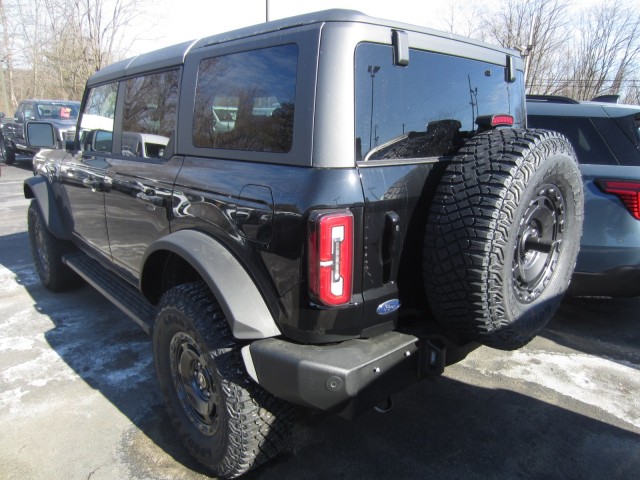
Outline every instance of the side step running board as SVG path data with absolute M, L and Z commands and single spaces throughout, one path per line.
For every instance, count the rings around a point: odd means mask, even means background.
M 152 331 L 156 310 L 137 289 L 109 270 L 100 265 L 97 261 L 82 252 L 74 252 L 63 257 L 63 262 L 141 326 L 146 333 L 150 335 Z

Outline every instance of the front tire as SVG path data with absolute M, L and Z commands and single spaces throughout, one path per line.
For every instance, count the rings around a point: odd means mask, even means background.
M 425 286 L 430 305 L 439 322 L 449 330 L 467 339 L 500 349 L 511 350 L 525 345 L 545 326 L 557 309 L 570 281 L 579 248 L 583 219 L 583 185 L 575 154 L 569 142 L 558 133 L 539 130 L 502 129 L 481 134 L 471 139 L 448 166 L 435 195 L 427 224 L 424 255 Z
M 62 256 L 73 251 L 75 247 L 70 242 L 58 239 L 49 232 L 37 202 L 33 199 L 28 210 L 28 229 L 32 254 L 38 275 L 43 285 L 52 292 L 59 292 L 71 289 L 79 285 L 82 281 L 72 270 L 63 263 Z
M 240 345 L 233 336 L 221 310 L 205 283 L 198 282 L 176 287 L 168 291 L 161 299 L 153 334 L 153 348 L 156 371 L 168 412 L 182 442 L 191 455 L 222 478 L 234 478 L 267 461 L 287 447 L 292 428 L 293 410 L 291 405 L 268 394 L 248 376 L 241 358 Z
M 6 165 L 12 165 L 15 163 L 16 157 L 16 152 L 13 148 L 9 146 L 4 142 L 3 141 L 0 147 L 2 150 L 2 154 L 4 161 Z

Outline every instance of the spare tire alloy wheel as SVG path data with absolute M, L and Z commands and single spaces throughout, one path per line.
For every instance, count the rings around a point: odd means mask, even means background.
M 560 255 L 561 244 L 563 236 L 564 216 L 564 198 L 559 188 L 551 184 L 546 184 L 541 186 L 539 191 L 527 207 L 519 227 L 514 248 L 513 263 L 513 272 L 514 290 L 520 302 L 530 303 L 539 297 L 551 280 Z
M 424 254 L 425 286 L 430 305 L 439 322 L 449 330 L 467 339 L 500 349 L 516 349 L 527 343 L 543 328 L 553 315 L 567 289 L 576 261 L 582 231 L 584 199 L 581 175 L 572 146 L 561 134 L 541 130 L 503 129 L 480 134 L 472 138 L 448 164 L 434 198 L 427 223 Z
M 221 478 L 234 478 L 269 460 L 288 447 L 293 423 L 293 406 L 270 395 L 251 379 L 245 369 L 241 356 L 241 345 L 233 336 L 221 309 L 205 283 L 197 282 L 175 287 L 164 294 L 160 302 L 153 333 L 153 349 L 156 372 L 169 415 L 181 441 L 191 455 Z

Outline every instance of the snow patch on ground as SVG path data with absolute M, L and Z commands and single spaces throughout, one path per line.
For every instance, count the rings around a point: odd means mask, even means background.
M 34 265 L 28 264 L 11 270 L 0 264 L 0 285 L 2 285 L 2 297 L 9 297 L 18 290 L 22 289 L 26 286 L 38 285 L 40 282 L 37 272 L 35 269 Z
M 577 353 L 548 352 L 536 350 L 521 350 L 507 353 L 508 358 L 503 358 L 504 362 L 498 370 L 485 366 L 478 366 L 483 373 L 489 375 L 497 373 L 510 378 L 524 380 L 537 384 L 566 396 L 601 409 L 628 423 L 640 428 L 640 379 L 639 366 L 628 362 L 618 362 L 612 359 Z

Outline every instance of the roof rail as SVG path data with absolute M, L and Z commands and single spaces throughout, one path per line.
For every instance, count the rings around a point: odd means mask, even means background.
M 579 104 L 579 102 L 571 98 L 562 96 L 550 95 L 526 95 L 526 99 L 532 101 L 553 103 L 570 104 Z

